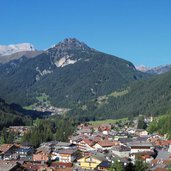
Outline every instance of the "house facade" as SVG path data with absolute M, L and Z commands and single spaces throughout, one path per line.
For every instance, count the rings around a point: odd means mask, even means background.
M 0 160 L 10 160 L 14 159 L 14 154 L 18 147 L 16 145 L 12 144 L 4 144 L 0 146 Z
M 141 143 L 143 142 L 134 142 L 136 143 L 132 143 L 130 146 L 131 150 L 131 154 L 132 153 L 147 152 L 150 151 L 148 152 L 152 152 L 154 148 L 155 147 L 151 144 L 153 143 L 148 142 L 150 143 L 146 142 Z
M 131 151 L 130 148 L 129 148 L 126 146 L 117 146 L 111 149 L 112 154 L 116 155 L 122 158 L 129 157 Z
M 96 158 L 98 157 L 91 156 L 88 156 L 84 157 L 78 160 L 79 166 L 83 169 L 95 169 L 103 160 Z
M 94 150 L 93 146 L 95 143 L 95 142 L 87 138 L 84 139 L 77 144 L 78 149 L 82 151 L 89 151 Z
M 59 153 L 59 162 L 67 163 L 71 163 L 76 159 L 78 152 L 77 154 L 77 150 L 68 149 L 66 150 L 60 150 Z

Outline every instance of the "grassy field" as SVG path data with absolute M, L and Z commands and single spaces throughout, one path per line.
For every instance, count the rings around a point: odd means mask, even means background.
M 33 110 L 34 106 L 34 104 L 32 105 L 23 107 L 24 109 L 29 110 Z
M 109 96 L 116 97 L 122 96 L 128 94 L 129 91 L 128 90 L 125 90 L 121 91 L 117 91 L 119 92 L 115 91 L 113 93 L 109 94 Z
M 39 96 L 35 98 L 37 99 L 38 103 L 44 105 L 42 104 L 46 105 L 49 105 L 50 107 L 50 101 L 48 100 L 49 96 L 44 93 L 43 93 Z M 23 107 L 24 109 L 29 110 L 33 110 L 33 108 L 38 104 L 36 103 L 33 104 L 28 106 Z
M 124 118 L 120 119 L 110 119 L 104 120 L 92 121 L 88 122 L 94 126 L 97 126 L 103 124 L 109 124 L 109 123 L 113 124 L 117 122 L 118 121 L 123 121 L 129 119 L 127 118 Z

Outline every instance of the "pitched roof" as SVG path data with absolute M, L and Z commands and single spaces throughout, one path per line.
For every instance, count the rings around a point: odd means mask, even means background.
M 171 155 L 171 152 L 170 154 L 167 150 L 161 149 L 163 150 L 158 150 L 158 154 L 156 158 L 157 159 L 167 160 L 170 159 Z
M 4 153 L 8 151 L 8 150 L 15 145 L 11 144 L 2 144 L 0 147 L 0 153 Z
M 171 145 L 171 140 L 162 140 L 164 141 L 160 141 L 160 145 L 163 146 L 167 145 Z
M 94 142 L 97 142 L 101 140 L 101 137 L 97 136 L 96 135 L 93 139 Z
M 153 144 L 149 142 L 142 142 L 144 143 L 137 141 L 135 142 L 130 143 L 130 146 L 132 147 L 136 146 L 134 147 L 153 147 Z
M 113 141 L 105 140 L 101 140 L 103 141 L 99 141 L 98 144 L 102 147 L 110 147 L 116 145 L 114 144 L 119 144 L 119 141 Z
M 86 138 L 84 138 L 83 141 L 90 146 L 93 146 L 95 143 L 93 140 Z
M 101 153 L 96 153 L 91 156 L 93 157 L 101 161 L 102 161 L 106 160 L 105 155 Z
M 121 152 L 128 151 L 132 150 L 128 147 L 123 145 L 119 146 L 116 146 L 111 149 L 114 150 Z
M 151 151 L 147 151 L 145 152 L 141 152 L 135 153 L 131 153 L 131 155 L 134 155 L 139 158 L 140 157 L 149 158 L 149 156 L 153 156 L 154 154 L 155 153 Z
M 0 170 L 3 171 L 7 171 L 11 170 L 15 167 L 17 166 L 15 165 L 18 165 L 16 161 L 5 161 L 1 160 L 0 163 Z
M 33 163 L 29 162 L 31 163 L 28 162 L 23 164 L 24 168 L 28 169 L 29 170 L 35 171 L 39 169 L 41 166 L 42 165 L 37 163 Z
M 41 152 L 46 154 L 50 154 L 51 152 L 51 148 L 49 147 L 45 147 L 47 146 L 43 147 L 43 146 L 38 148 L 37 149 L 36 153 L 41 153 Z
M 59 153 L 60 154 L 74 154 L 72 153 L 76 152 L 76 150 L 70 149 L 62 149 L 64 150 L 60 150 Z
M 154 171 L 168 171 L 168 169 L 160 167 L 158 167 L 153 170 Z

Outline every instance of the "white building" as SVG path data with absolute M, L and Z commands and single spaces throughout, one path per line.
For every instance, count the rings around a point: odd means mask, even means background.
M 126 146 L 117 146 L 111 149 L 112 154 L 116 155 L 122 158 L 129 157 L 129 155 L 131 151 L 131 149 Z
M 153 143 L 147 142 L 134 142 L 130 144 L 131 152 L 132 153 L 137 153 L 142 152 L 153 151 L 154 147 L 152 144 Z

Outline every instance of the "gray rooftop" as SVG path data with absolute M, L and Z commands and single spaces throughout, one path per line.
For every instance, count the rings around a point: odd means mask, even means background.
M 169 160 L 170 160 L 171 153 L 167 152 L 169 151 L 163 150 L 159 150 L 158 153 L 157 157 L 156 158 L 156 159 Z
M 18 166 L 16 165 L 18 164 L 14 161 L 0 161 L 0 171 L 8 171 L 14 169 L 14 167 Z
M 130 146 L 134 146 L 145 147 L 153 147 L 153 144 L 149 142 L 146 142 L 136 141 L 131 143 L 130 142 Z

